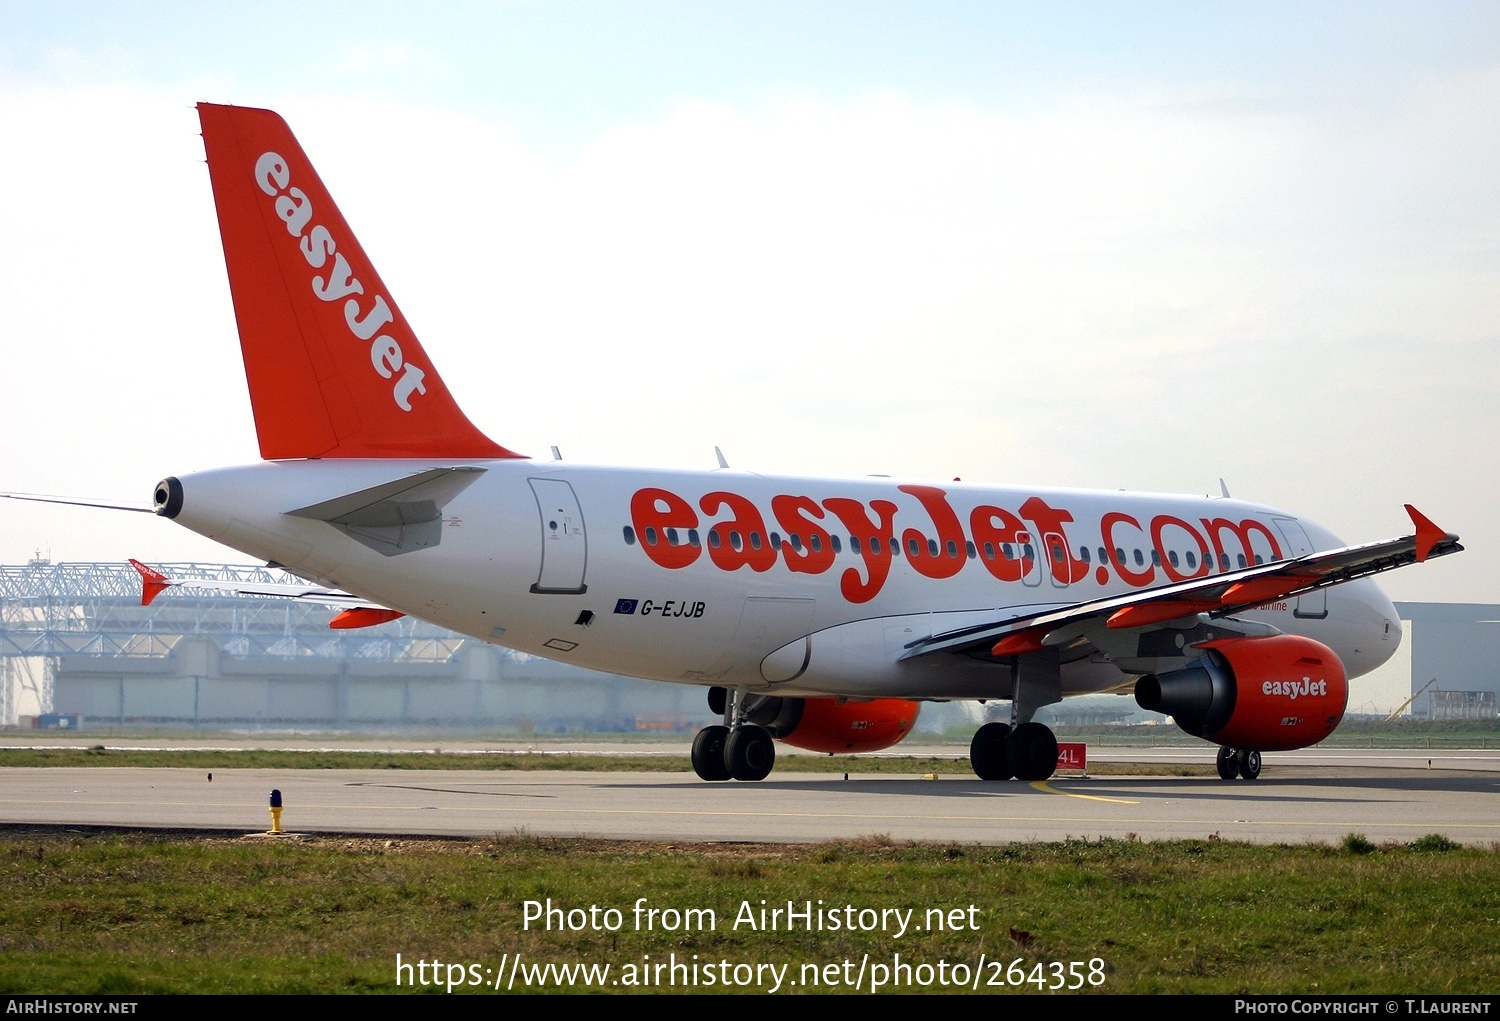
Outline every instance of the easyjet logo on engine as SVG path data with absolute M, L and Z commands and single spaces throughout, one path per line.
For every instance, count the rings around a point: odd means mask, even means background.
M 313 222 L 314 211 L 310 200 L 301 189 L 292 185 L 288 162 L 277 153 L 268 151 L 259 156 L 254 169 L 254 179 L 262 192 L 276 200 L 274 206 L 289 235 L 298 239 L 301 253 L 311 269 L 321 269 L 332 259 L 328 273 L 311 277 L 312 290 L 320 300 L 331 303 L 345 298 L 343 308 L 345 323 L 355 339 L 369 344 L 369 358 L 374 371 L 385 380 L 395 378 L 392 393 L 395 404 L 403 411 L 411 411 L 411 395 L 425 393 L 425 370 L 405 360 L 399 342 L 379 332 L 395 320 L 385 297 L 374 294 L 369 309 L 364 311 L 355 295 L 364 295 L 364 285 L 356 278 L 344 254 L 338 252 L 336 239 L 324 225 Z
M 1262 694 L 1267 695 L 1284 696 L 1292 700 L 1302 697 L 1311 697 L 1327 695 L 1327 680 L 1313 681 L 1305 677 L 1298 681 L 1267 681 L 1262 683 Z
M 875 598 L 885 585 L 898 558 L 918 574 L 937 581 L 953 577 L 973 562 L 1001 582 L 1038 581 L 1043 564 L 1058 587 L 1081 583 L 1091 576 L 1101 587 L 1115 577 L 1136 588 L 1154 585 L 1163 574 L 1167 581 L 1184 581 L 1231 569 L 1232 540 L 1238 540 L 1238 567 L 1254 561 L 1255 536 L 1274 560 L 1281 557 L 1280 545 L 1265 523 L 1252 519 L 1200 518 L 1196 523 L 1164 513 L 1144 523 L 1121 511 L 1102 515 L 1097 541 L 1079 547 L 1070 533 L 1080 531 L 1073 514 L 1034 495 L 1013 509 L 981 503 L 961 515 L 943 488 L 911 484 L 894 487 L 910 499 L 904 509 L 891 499 L 816 498 L 783 493 L 770 498 L 769 518 L 750 498 L 726 490 L 707 493 L 694 504 L 678 493 L 654 486 L 635 491 L 630 500 L 631 541 L 638 541 L 649 560 L 666 569 L 686 569 L 705 555 L 716 568 L 730 573 L 747 567 L 758 574 L 780 566 L 794 573 L 820 574 L 831 570 L 842 551 L 841 535 L 862 564 L 842 570 L 839 590 L 848 603 L 863 603 Z M 1190 551 L 1179 561 L 1177 547 Z

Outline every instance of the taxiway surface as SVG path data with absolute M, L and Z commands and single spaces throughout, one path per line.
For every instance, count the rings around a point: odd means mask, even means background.
M 762 783 L 706 783 L 684 774 L 642 773 L 245 769 L 216 771 L 211 782 L 203 770 L 118 768 L 6 768 L 0 793 L 0 823 L 260 831 L 268 826 L 267 796 L 273 787 L 284 794 L 283 825 L 290 831 L 402 835 L 490 836 L 520 833 L 621 839 L 800 842 L 882 836 L 892 839 L 983 843 L 1109 837 L 1150 840 L 1212 837 L 1259 842 L 1337 842 L 1354 832 L 1376 842 L 1406 842 L 1433 832 L 1470 845 L 1500 842 L 1500 752 L 1319 751 L 1320 762 L 1278 755 L 1255 782 L 1173 777 L 1056 778 L 1044 783 L 988 783 L 967 777 L 798 774 L 792 760 Z

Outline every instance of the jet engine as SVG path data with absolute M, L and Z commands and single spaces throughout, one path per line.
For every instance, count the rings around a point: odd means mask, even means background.
M 831 753 L 877 751 L 896 745 L 908 735 L 918 716 L 919 702 L 901 699 L 877 699 L 866 701 L 846 701 L 834 698 L 803 698 L 751 695 L 746 714 L 746 721 L 765 727 L 775 737 L 790 745 L 812 751 Z
M 1297 749 L 1316 744 L 1334 731 L 1347 707 L 1348 685 L 1344 666 L 1331 649 L 1315 640 L 1292 635 L 1219 639 L 1194 646 L 1204 651 L 1202 658 L 1181 669 L 1140 677 L 1134 691 L 1140 707 L 1172 716 L 1177 725 L 1190 734 L 1232 748 L 1257 751 Z

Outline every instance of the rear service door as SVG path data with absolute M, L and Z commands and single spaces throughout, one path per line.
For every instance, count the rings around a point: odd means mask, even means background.
M 581 594 L 586 592 L 585 575 L 587 555 L 587 541 L 582 512 L 574 491 L 569 483 L 561 479 L 531 478 L 530 483 L 539 509 L 542 538 L 541 564 L 538 580 L 529 591 L 540 594 Z

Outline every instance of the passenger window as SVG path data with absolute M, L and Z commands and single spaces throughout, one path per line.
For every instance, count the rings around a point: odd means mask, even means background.
M 1238 567 L 1243 568 L 1247 567 L 1246 559 L 1243 553 L 1242 554 L 1237 555 L 1237 559 Z
M 1226 572 L 1230 570 L 1230 560 L 1227 553 L 1221 553 L 1219 557 L 1221 571 Z
M 1159 551 L 1153 548 L 1151 551 L 1151 559 L 1153 566 L 1160 567 L 1161 565 L 1161 560 Z
M 1196 569 L 1196 555 L 1192 550 L 1185 553 L 1187 568 L 1191 570 Z
M 975 544 L 971 541 L 966 541 L 966 551 L 968 560 L 973 560 L 977 558 L 977 550 Z
M 658 538 L 654 526 L 648 526 L 645 530 L 645 538 L 647 545 L 656 546 Z
M 1174 568 L 1179 567 L 1179 559 L 1175 551 L 1168 551 L 1168 563 Z
M 1144 566 L 1144 558 L 1141 550 L 1137 548 L 1133 552 L 1134 562 L 1137 567 Z
M 627 545 L 635 545 L 636 541 L 635 533 L 632 527 L 628 525 L 624 527 L 623 532 L 624 540 Z
M 789 535 L 788 540 L 794 550 L 800 552 L 802 548 L 802 540 L 799 534 L 793 533 Z
M 996 551 L 993 542 L 986 542 L 984 545 L 984 556 L 986 560 L 992 561 L 995 559 Z
M 1010 561 L 1015 559 L 1013 547 L 1011 543 L 1003 543 L 1001 547 L 1002 555 L 1005 560 Z
M 770 543 L 773 550 L 780 550 L 782 543 L 782 538 L 779 533 L 773 531 L 770 535 Z
M 862 553 L 861 540 L 856 536 L 850 536 L 850 548 L 853 553 L 858 554 Z
M 840 536 L 836 535 L 832 535 L 830 538 L 831 547 L 834 553 L 838 554 L 842 552 Z
M 952 540 L 948 540 L 946 544 L 946 550 L 949 558 L 958 558 L 958 551 L 956 542 Z
M 749 535 L 750 544 L 753 550 L 760 550 L 763 546 L 762 538 L 757 531 L 752 531 Z
M 900 556 L 900 545 L 894 537 L 891 537 L 888 541 L 888 546 L 891 557 Z
M 1090 564 L 1090 548 L 1084 545 L 1080 550 L 1080 558 L 1082 563 L 1086 565 Z
M 695 548 L 700 548 L 700 537 L 696 528 L 689 530 L 688 535 L 689 544 Z
M 908 551 L 911 556 L 920 556 L 920 547 L 916 538 L 912 538 L 907 541 Z
M 740 533 L 736 530 L 731 530 L 729 534 L 730 544 L 735 551 L 740 551 L 743 547 L 743 541 Z
M 809 545 L 812 552 L 821 552 L 822 545 L 820 535 L 814 534 L 809 537 Z
M 670 527 L 666 530 L 666 537 L 667 541 L 670 546 L 675 546 L 679 544 L 679 537 L 676 528 Z

